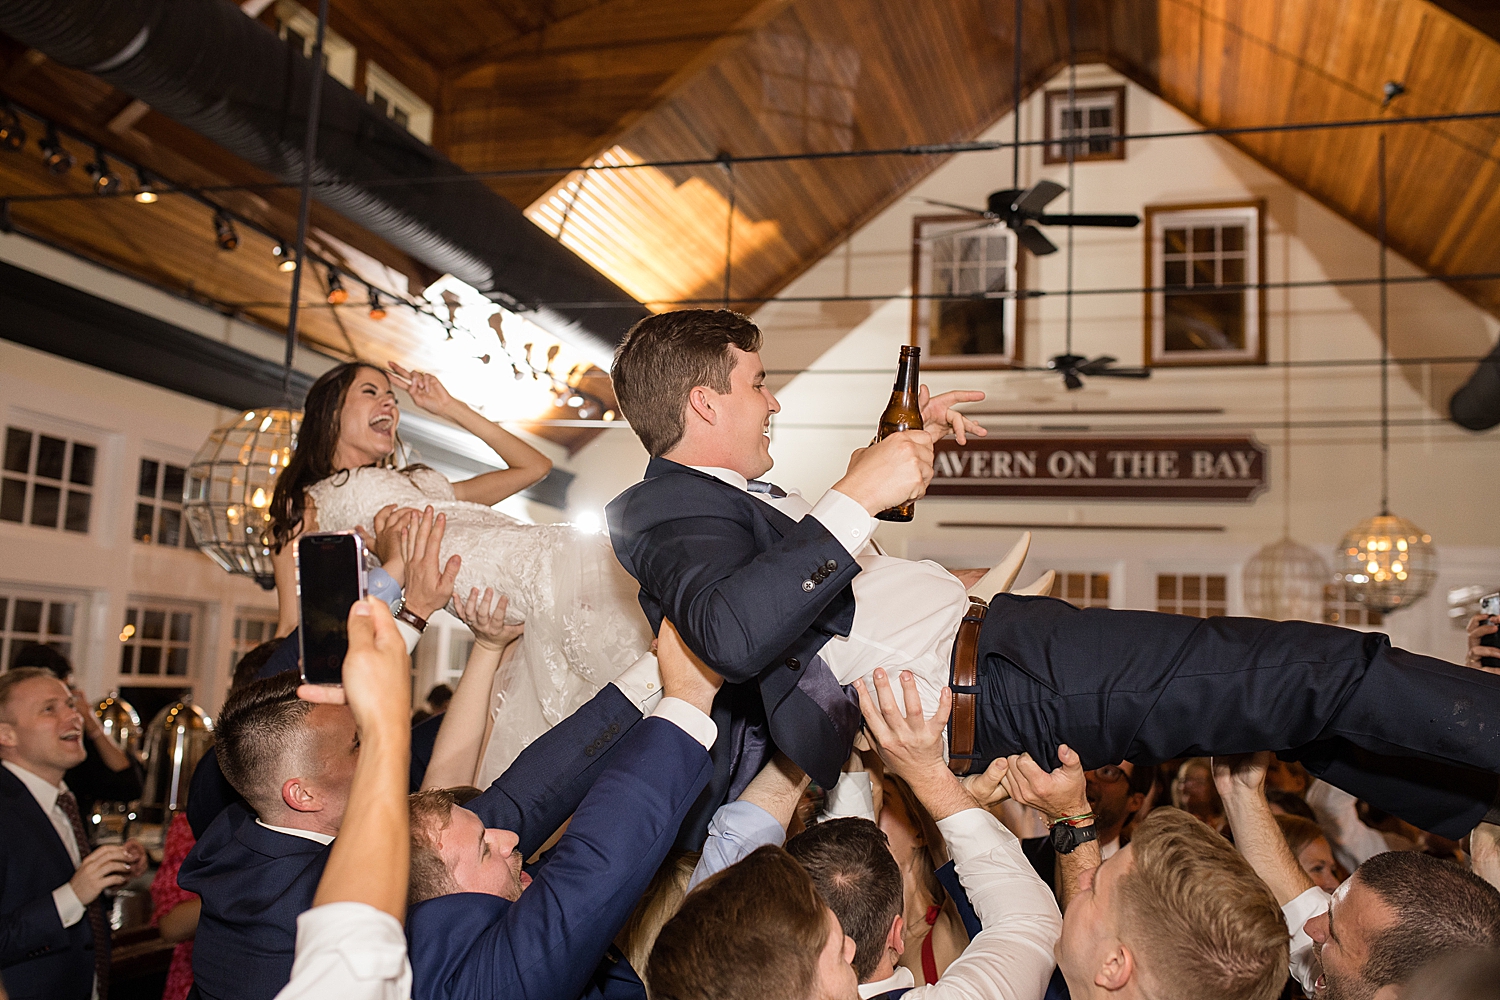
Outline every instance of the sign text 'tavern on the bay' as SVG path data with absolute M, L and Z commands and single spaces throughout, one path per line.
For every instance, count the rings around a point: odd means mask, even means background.
M 927 492 L 929 496 L 1060 498 L 1075 499 L 1134 499 L 1152 501 L 1249 501 L 1267 487 L 1265 448 L 1252 436 L 1206 437 L 1020 437 L 996 436 L 972 438 L 962 447 L 950 439 L 937 443 L 934 478 Z

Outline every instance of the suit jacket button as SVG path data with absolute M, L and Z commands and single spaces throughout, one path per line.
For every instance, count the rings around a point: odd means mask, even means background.
M 825 564 L 825 569 L 831 572 L 837 570 L 837 564 L 835 560 L 830 559 Z
M 799 659 L 792 657 L 785 660 L 785 665 L 792 670 L 799 670 L 801 665 Z
M 806 592 L 810 592 L 814 589 L 815 583 L 810 579 L 808 580 L 804 580 L 802 584 L 802 589 Z

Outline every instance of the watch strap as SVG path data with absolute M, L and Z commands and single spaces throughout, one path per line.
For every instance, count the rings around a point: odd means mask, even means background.
M 1060 855 L 1071 854 L 1079 845 L 1097 840 L 1097 827 L 1091 822 L 1086 825 L 1075 825 L 1071 823 L 1057 822 L 1051 827 L 1050 840 L 1055 852 Z
M 428 624 L 427 620 L 417 615 L 408 609 L 403 601 L 393 613 L 393 617 L 397 620 L 404 622 L 412 627 L 419 633 L 423 633 Z

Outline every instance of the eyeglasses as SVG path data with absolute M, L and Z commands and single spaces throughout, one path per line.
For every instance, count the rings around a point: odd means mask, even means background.
M 1116 765 L 1105 765 L 1088 773 L 1096 780 L 1103 783 L 1114 783 L 1129 779 L 1127 773 L 1120 767 Z

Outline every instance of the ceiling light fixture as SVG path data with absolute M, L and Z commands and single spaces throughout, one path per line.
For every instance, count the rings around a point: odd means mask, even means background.
M 62 175 L 68 172 L 73 166 L 75 161 L 73 156 L 62 146 L 55 125 L 48 123 L 46 136 L 39 143 L 39 147 L 43 155 L 43 163 L 47 170 L 54 175 Z
M 137 190 L 133 197 L 135 201 L 142 204 L 152 204 L 158 201 L 158 196 L 147 170 L 137 167 Z
M 387 314 L 381 303 L 379 292 L 372 287 L 368 289 L 369 318 L 373 320 L 383 320 Z
M 328 285 L 327 302 L 332 305 L 339 305 L 348 301 L 348 292 L 343 286 L 340 274 L 336 268 L 328 267 Z
M 86 171 L 93 183 L 94 193 L 99 196 L 115 195 L 121 189 L 121 178 L 110 170 L 101 148 L 95 146 L 95 159 L 87 166 Z
M 278 270 L 289 273 L 297 269 L 297 263 L 291 250 L 282 243 L 277 241 L 272 250 L 273 255 L 279 259 Z
M 9 151 L 14 152 L 21 150 L 25 143 L 27 135 L 14 108 L 6 101 L 0 108 L 0 146 Z
M 230 251 L 237 249 L 240 240 L 231 219 L 221 210 L 216 213 L 213 220 L 216 241 L 221 250 Z

